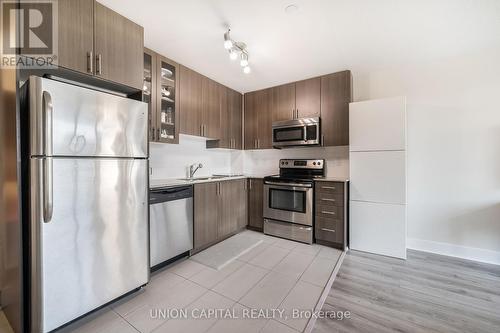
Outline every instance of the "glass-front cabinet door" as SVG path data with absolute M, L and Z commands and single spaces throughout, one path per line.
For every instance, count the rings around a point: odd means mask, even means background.
M 179 125 L 178 104 L 178 65 L 166 58 L 158 55 L 157 66 L 157 112 L 156 116 L 157 136 L 156 140 L 160 142 L 171 143 L 179 143 Z
M 142 98 L 143 102 L 148 103 L 149 125 L 149 141 L 155 141 L 156 135 L 156 99 L 156 56 L 154 52 L 148 49 L 144 49 L 144 68 L 143 91 Z

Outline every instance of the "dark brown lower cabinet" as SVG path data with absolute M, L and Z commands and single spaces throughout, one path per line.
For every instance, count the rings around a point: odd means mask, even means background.
M 338 248 L 344 250 L 347 245 L 348 215 L 348 182 L 335 182 L 317 181 L 315 184 L 315 226 L 314 231 L 316 243 Z
M 249 178 L 247 187 L 248 189 L 248 228 L 259 231 L 263 231 L 263 179 L 255 178 Z
M 246 202 L 247 194 L 246 179 L 237 179 L 217 182 L 203 183 L 194 185 L 194 252 L 198 251 L 207 247 L 230 236 L 246 226 Z
M 194 248 L 197 249 L 202 248 L 216 241 L 218 233 L 218 207 L 219 203 L 218 190 L 218 182 L 213 182 L 211 183 L 207 183 L 195 184 L 194 189 Z

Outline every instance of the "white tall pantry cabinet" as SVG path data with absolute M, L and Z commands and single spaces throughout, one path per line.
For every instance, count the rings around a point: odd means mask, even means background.
M 350 249 L 357 250 L 406 259 L 406 218 L 407 200 L 406 192 L 407 180 L 406 151 L 407 147 L 406 130 L 406 101 L 405 97 L 382 99 L 351 103 L 349 113 L 350 161 Z

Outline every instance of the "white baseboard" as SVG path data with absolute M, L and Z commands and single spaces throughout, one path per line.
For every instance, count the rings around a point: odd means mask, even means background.
M 410 249 L 450 256 L 492 264 L 500 265 L 500 252 L 489 250 L 458 245 L 447 243 L 438 242 L 411 238 L 407 238 L 407 248 Z

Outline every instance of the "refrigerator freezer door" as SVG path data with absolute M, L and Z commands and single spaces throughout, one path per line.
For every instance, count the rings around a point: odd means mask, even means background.
M 142 102 L 61 82 L 49 79 L 32 76 L 29 82 L 30 100 L 31 156 L 130 157 L 142 158 L 148 156 L 148 117 L 147 104 Z
M 32 186 L 31 232 L 32 242 L 32 319 L 36 331 L 48 332 L 118 297 L 147 283 L 149 278 L 149 253 L 147 160 L 139 159 L 31 158 Z M 47 200 L 52 203 L 52 212 L 50 220 L 43 219 Z M 51 167 L 52 179 L 46 180 L 46 162 L 52 160 Z M 53 191 L 46 191 L 48 185 Z M 51 198 L 44 197 L 49 192 Z

